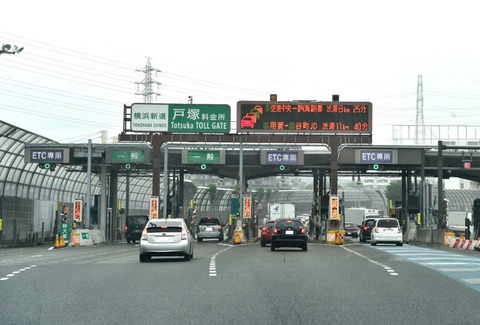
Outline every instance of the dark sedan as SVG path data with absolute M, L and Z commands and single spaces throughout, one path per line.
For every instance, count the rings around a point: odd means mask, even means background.
M 300 219 L 278 219 L 275 224 L 273 228 L 272 236 L 271 241 L 271 251 L 275 251 L 276 248 L 283 247 L 297 247 L 302 248 L 303 251 L 307 251 L 307 244 L 308 240 L 306 227 Z
M 375 223 L 376 219 L 377 218 L 370 218 L 363 220 L 363 221 L 360 228 L 359 237 L 360 242 L 366 242 L 366 241 L 371 239 L 371 231 Z
M 352 222 L 346 222 L 345 225 L 345 232 L 346 236 L 349 236 L 353 238 L 358 238 L 358 227 Z

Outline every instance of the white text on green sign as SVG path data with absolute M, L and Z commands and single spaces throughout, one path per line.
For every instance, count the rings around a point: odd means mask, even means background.
M 144 151 L 142 150 L 132 150 L 128 149 L 130 150 L 112 150 L 112 163 L 141 163 L 145 162 L 145 158 Z
M 132 104 L 131 123 L 131 127 L 132 131 L 145 132 L 171 132 L 194 133 L 226 133 L 230 132 L 230 112 L 231 110 L 229 105 L 201 104 L 162 104 L 139 103 Z
M 186 149 L 182 151 L 182 163 L 185 164 L 225 164 L 225 150 L 186 150 Z

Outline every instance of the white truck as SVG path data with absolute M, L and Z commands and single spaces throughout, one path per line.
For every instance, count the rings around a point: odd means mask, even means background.
M 345 222 L 352 222 L 357 226 L 361 224 L 364 219 L 369 218 L 378 218 L 383 216 L 383 215 L 382 211 L 377 209 L 357 208 L 345 208 L 344 214 Z
M 275 220 L 281 218 L 294 218 L 296 217 L 295 208 L 295 204 L 293 203 L 269 203 L 269 215 L 268 219 L 271 220 Z
M 465 218 L 467 218 L 471 221 L 472 217 L 471 216 L 471 212 L 458 212 L 450 211 L 449 210 L 448 215 L 447 227 L 452 231 L 458 236 L 462 234 L 465 234 L 466 229 L 465 222 Z M 470 234 L 474 233 L 473 232 L 473 224 L 470 224 Z

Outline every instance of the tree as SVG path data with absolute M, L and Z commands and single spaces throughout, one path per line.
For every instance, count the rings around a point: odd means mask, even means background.
M 392 200 L 393 202 L 402 200 L 402 182 L 401 180 L 397 180 L 390 183 L 387 187 L 385 191 L 385 194 L 388 200 Z
M 267 201 L 270 201 L 272 196 L 272 190 L 271 188 L 267 188 L 266 191 L 266 196 L 265 196 Z
M 260 202 L 261 201 L 265 198 L 266 193 L 264 188 L 262 187 L 260 187 L 255 189 L 255 199 Z
M 208 189 L 209 195 L 209 200 L 211 205 L 213 205 L 215 201 L 217 194 L 217 186 L 214 184 L 208 184 L 209 191 Z

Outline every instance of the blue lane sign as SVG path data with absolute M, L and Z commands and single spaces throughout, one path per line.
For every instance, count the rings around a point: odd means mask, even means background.
M 299 150 L 262 150 L 261 155 L 261 164 L 264 165 L 304 165 L 304 156 L 303 151 Z
M 372 151 L 368 150 L 361 150 L 360 153 L 360 163 L 373 164 L 377 164 L 394 163 L 394 155 L 393 150 Z

